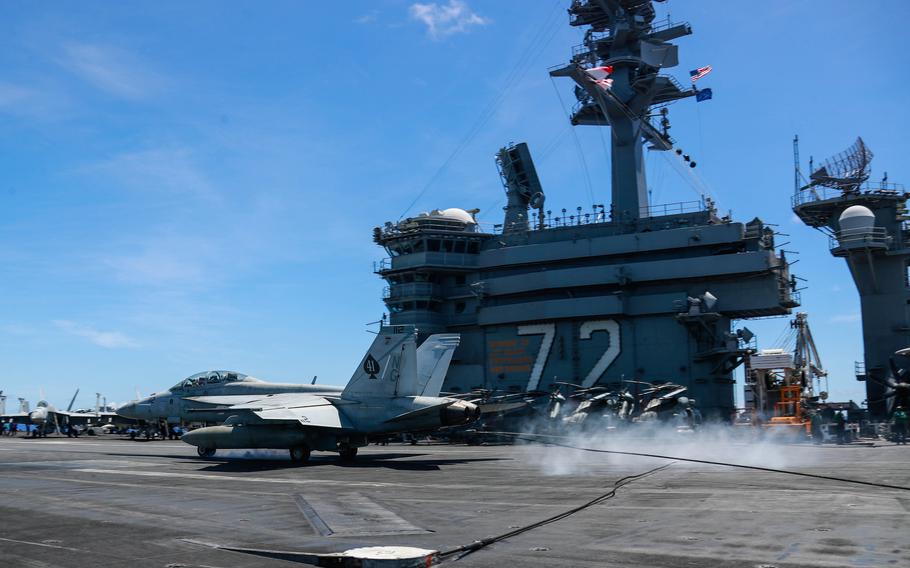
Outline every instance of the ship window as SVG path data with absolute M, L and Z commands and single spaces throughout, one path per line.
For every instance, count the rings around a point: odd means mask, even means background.
M 459 253 L 464 253 L 465 251 L 465 242 L 463 241 L 456 241 L 454 247 L 454 252 Z
M 413 242 L 412 250 L 416 253 L 422 252 L 424 251 L 425 241 L 421 239 Z
M 457 302 L 455 305 L 455 312 L 460 314 L 464 312 L 466 307 L 466 306 L 465 302 Z
M 453 252 L 454 246 L 454 245 L 453 241 L 447 240 L 443 240 L 445 241 L 442 241 L 444 251 L 447 252 Z
M 436 239 L 431 239 L 427 241 L 427 250 L 433 252 L 439 251 L 440 249 L 440 241 Z
M 427 309 L 427 302 L 425 301 L 417 301 L 416 304 L 416 309 L 423 310 L 423 309 Z
M 464 275 L 456 275 L 455 278 L 455 284 L 458 285 L 465 285 L 466 281 L 466 276 Z
M 905 264 L 905 270 L 904 274 L 905 282 L 905 287 L 906 287 L 910 288 L 910 261 L 906 261 Z
M 479 251 L 479 244 L 476 242 L 469 242 L 467 245 L 467 252 L 470 254 L 477 254 Z

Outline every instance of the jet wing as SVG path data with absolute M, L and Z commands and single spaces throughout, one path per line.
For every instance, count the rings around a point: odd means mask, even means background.
M 280 393 L 282 394 L 262 395 L 252 400 L 248 399 L 241 403 L 228 405 L 220 408 L 228 411 L 249 412 L 266 422 L 273 421 L 280 422 L 295 421 L 304 426 L 340 429 L 350 428 L 354 427 L 347 417 L 336 407 L 332 400 L 325 397 L 303 393 Z M 219 404 L 225 402 L 223 399 L 232 397 L 202 397 L 190 397 L 189 399 L 200 403 Z
M 14 414 L 0 415 L 0 423 L 30 424 L 29 414 L 19 413 Z

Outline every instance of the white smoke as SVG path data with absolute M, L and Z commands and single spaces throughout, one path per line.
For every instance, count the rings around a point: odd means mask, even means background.
M 672 425 L 652 422 L 628 425 L 618 429 L 579 431 L 565 430 L 558 436 L 548 437 L 522 436 L 519 443 L 524 449 L 523 456 L 547 475 L 602 475 L 605 466 L 640 467 L 660 463 L 658 458 L 588 451 L 583 450 L 605 450 L 709 461 L 777 469 L 792 469 L 811 465 L 818 460 L 818 449 L 805 441 L 795 448 L 796 440 L 771 435 L 748 427 L 736 427 L 725 424 L 705 424 L 693 430 L 681 430 Z M 684 463 L 691 467 L 719 467 L 706 464 Z M 523 430 L 541 432 L 540 428 Z

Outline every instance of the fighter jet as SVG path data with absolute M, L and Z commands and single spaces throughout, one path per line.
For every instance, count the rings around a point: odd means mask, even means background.
M 164 420 L 169 424 L 178 424 L 188 422 L 222 422 L 231 414 L 226 409 L 235 404 L 240 404 L 266 396 L 285 393 L 340 394 L 343 388 L 337 386 L 278 383 L 266 382 L 248 375 L 232 371 L 217 370 L 198 373 L 186 378 L 169 389 L 118 407 L 117 412 L 120 416 L 152 422 Z
M 73 405 L 79 393 L 79 389 L 77 389 L 66 410 L 59 410 L 53 405 L 44 400 L 39 401 L 33 411 L 28 408 L 28 403 L 23 400 L 20 405 L 20 411 L 17 413 L 0 416 L 0 422 L 19 424 L 37 427 L 30 432 L 33 437 L 46 437 L 49 433 L 56 432 L 65 433 L 69 436 L 78 436 L 80 432 L 86 428 L 119 422 L 119 417 L 114 413 L 100 410 L 92 411 L 81 410 L 77 411 L 72 410 Z
M 456 334 L 431 334 L 417 350 L 414 328 L 408 326 L 388 326 L 382 328 L 350 380 L 339 394 L 288 393 L 255 397 L 239 404 L 233 403 L 224 409 L 230 416 L 222 425 L 198 429 L 183 435 L 182 440 L 197 447 L 199 456 L 210 457 L 219 449 L 267 448 L 288 450 L 293 461 L 302 462 L 308 460 L 312 450 L 338 452 L 343 460 L 353 459 L 359 447 L 367 445 L 369 436 L 435 430 L 441 427 L 467 424 L 479 418 L 480 408 L 471 402 L 438 396 L 460 336 Z M 221 396 L 193 397 L 196 402 L 222 403 Z

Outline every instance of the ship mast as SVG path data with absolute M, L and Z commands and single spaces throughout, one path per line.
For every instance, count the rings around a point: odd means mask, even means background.
M 569 10 L 571 26 L 588 26 L 583 45 L 576 48 L 568 66 L 551 71 L 550 76 L 571 77 L 577 84 L 575 94 L 579 103 L 571 117 L 572 125 L 611 126 L 612 221 L 633 221 L 650 216 L 642 146 L 647 140 L 650 149 L 669 151 L 674 144 L 665 127 L 658 129 L 649 122 L 652 107 L 665 105 L 681 98 L 695 95 L 695 89 L 684 90 L 674 78 L 658 74 L 661 69 L 678 65 L 678 47 L 668 41 L 693 33 L 689 24 L 654 24 L 655 13 L 651 0 L 574 0 Z M 594 68 L 611 68 L 611 84 L 597 83 L 587 71 Z

